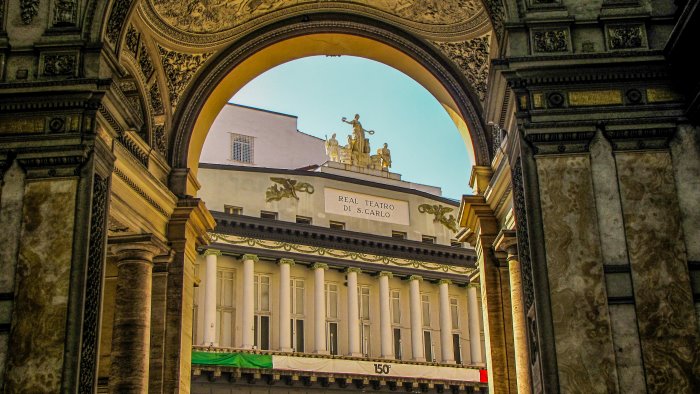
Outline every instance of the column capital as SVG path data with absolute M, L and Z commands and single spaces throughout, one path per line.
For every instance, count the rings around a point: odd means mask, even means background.
M 259 260 L 258 256 L 254 254 L 244 254 L 241 258 L 241 260 L 246 261 L 251 260 L 257 263 Z
M 222 252 L 218 250 L 214 249 L 206 249 L 203 254 L 205 256 L 213 255 L 217 256 L 221 256 L 222 254 Z
M 115 255 L 119 261 L 126 260 L 144 260 L 152 262 L 155 256 L 165 254 L 169 252 L 169 248 L 160 240 L 151 234 L 143 234 L 141 235 L 130 235 L 118 237 L 112 237 L 109 239 L 110 251 Z
M 409 281 L 417 280 L 418 281 L 422 281 L 423 279 L 423 277 L 419 275 L 412 275 L 409 277 Z
M 329 268 L 328 264 L 324 263 L 320 263 L 318 262 L 311 265 L 311 269 L 315 270 L 317 269 L 321 269 L 325 270 Z
M 451 285 L 453 283 L 452 280 L 448 279 L 440 279 L 438 282 L 439 285 L 445 284 L 447 285 Z
M 467 286 L 467 288 L 474 288 L 479 289 L 480 287 L 480 283 L 476 282 L 470 282 Z
M 392 277 L 393 279 L 393 273 L 388 271 L 380 271 L 378 275 L 379 277 L 385 276 L 391 279 Z
M 517 258 L 518 254 L 517 239 L 516 230 L 510 230 L 502 229 L 497 236 L 493 243 L 494 250 L 506 252 L 509 260 L 514 257 Z
M 281 265 L 288 264 L 290 267 L 295 265 L 295 261 L 293 259 L 289 258 L 281 258 L 280 260 L 279 258 L 278 264 Z
M 358 274 L 362 273 L 362 272 L 361 268 L 355 267 L 348 267 L 345 272 L 348 273 L 358 273 Z

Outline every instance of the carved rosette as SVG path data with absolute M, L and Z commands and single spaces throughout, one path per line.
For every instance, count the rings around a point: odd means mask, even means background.
M 489 51 L 490 35 L 483 36 L 460 42 L 434 42 L 460 69 L 464 74 L 481 101 L 485 100 L 487 88 L 487 82 L 489 70 Z
M 167 82 L 170 95 L 170 100 L 173 107 L 177 106 L 180 96 L 184 91 L 196 73 L 213 53 L 213 52 L 194 54 L 181 53 L 176 51 L 167 49 L 159 45 L 158 47 L 161 57 L 161 61 Z

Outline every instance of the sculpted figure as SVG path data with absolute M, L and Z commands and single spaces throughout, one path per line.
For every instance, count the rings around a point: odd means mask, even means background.
M 348 121 L 344 116 L 341 120 L 346 123 L 350 124 L 353 128 L 352 146 L 351 147 L 353 152 L 357 152 L 359 154 L 369 153 L 369 147 L 367 143 L 365 132 L 373 136 L 374 131 L 370 130 L 365 130 L 359 120 L 360 116 L 359 114 L 356 114 L 353 120 Z
M 331 138 L 326 140 L 325 144 L 326 152 L 329 157 L 330 161 L 339 162 L 340 160 L 339 148 L 339 144 L 336 138 L 336 133 L 333 133 Z
M 387 143 L 384 143 L 384 144 L 383 148 L 378 149 L 377 152 L 381 160 L 381 165 L 383 170 L 389 170 L 387 169 L 391 167 L 391 155 L 390 150 Z

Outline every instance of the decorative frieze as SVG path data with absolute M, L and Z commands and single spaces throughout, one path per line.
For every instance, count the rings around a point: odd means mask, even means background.
M 54 0 L 53 21 L 54 26 L 58 27 L 62 27 L 75 26 L 77 21 L 77 0 Z
M 172 106 L 177 106 L 180 96 L 196 73 L 210 56 L 214 53 L 213 52 L 194 54 L 181 53 L 176 51 L 167 49 L 159 45 L 158 48 L 161 56 L 161 60 L 168 86 Z
M 117 167 L 114 170 L 114 174 L 123 181 L 134 191 L 146 201 L 150 205 L 158 212 L 165 217 L 169 217 L 170 216 L 166 210 L 161 206 L 140 187 L 139 187 L 137 183 L 132 180 Z
M 128 15 L 128 12 L 132 2 L 132 0 L 115 0 L 112 7 L 109 17 L 107 21 L 106 36 L 107 40 L 115 47 L 120 37 L 122 29 Z
M 74 52 L 66 52 L 62 53 L 47 53 L 41 55 L 41 75 L 47 77 L 70 76 L 77 76 L 78 66 L 77 67 L 78 58 L 78 54 Z
M 453 232 L 457 232 L 456 217 L 455 219 L 454 215 L 445 216 L 450 212 L 454 211 L 454 208 L 444 206 L 440 204 L 422 204 L 418 206 L 418 211 L 421 213 L 425 213 L 434 215 L 433 222 L 441 224 Z
M 608 49 L 613 50 L 618 50 L 637 49 L 646 47 L 646 36 L 644 28 L 642 24 L 626 24 L 622 25 L 610 25 L 606 26 L 606 30 Z
M 675 135 L 675 128 L 652 128 L 650 129 L 635 129 L 613 130 L 606 130 L 602 133 L 610 142 L 613 149 L 617 151 L 631 150 L 668 149 L 670 139 Z
M 38 15 L 39 0 L 20 0 L 20 13 L 21 19 L 23 24 L 27 25 L 32 23 L 34 17 Z
M 533 52 L 540 53 L 562 53 L 570 51 L 569 38 L 569 28 L 556 28 L 554 29 L 533 29 L 531 33 L 532 35 L 532 42 Z
M 140 68 L 146 80 L 150 79 L 154 71 L 154 67 L 146 47 L 141 41 L 139 48 L 138 63 Z
M 575 153 L 588 152 L 590 143 L 596 132 L 591 131 L 589 132 L 573 132 L 535 133 L 526 135 L 525 138 L 533 147 L 536 154 L 548 154 Z
M 161 93 L 157 81 L 154 81 L 149 90 L 149 97 L 151 105 L 152 110 L 154 115 L 163 115 L 164 111 Z
M 572 91 L 568 92 L 568 101 L 570 106 L 590 106 L 613 105 L 619 105 L 623 104 L 622 94 L 621 90 L 612 89 L 608 90 L 582 91 Z
M 135 58 L 137 57 L 140 39 L 140 34 L 133 25 L 130 24 L 128 27 L 125 38 L 125 49 Z
M 460 42 L 434 42 L 462 71 L 481 101 L 484 101 L 486 96 L 488 75 L 489 71 L 489 51 L 490 35 L 483 36 Z
M 294 198 L 295 200 L 299 200 L 297 193 L 303 193 L 314 194 L 314 188 L 311 184 L 287 178 L 273 177 L 269 179 L 276 183 L 268 188 L 266 191 L 266 202 L 279 201 L 285 198 Z M 278 185 L 282 185 L 281 189 Z

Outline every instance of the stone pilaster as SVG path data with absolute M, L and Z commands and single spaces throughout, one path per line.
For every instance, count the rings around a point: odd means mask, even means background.
M 173 259 L 174 255 L 171 250 L 169 253 L 154 257 L 153 263 L 151 309 L 151 323 L 149 383 L 148 393 L 162 393 L 163 388 L 165 333 L 166 326 L 167 298 L 168 268 Z

